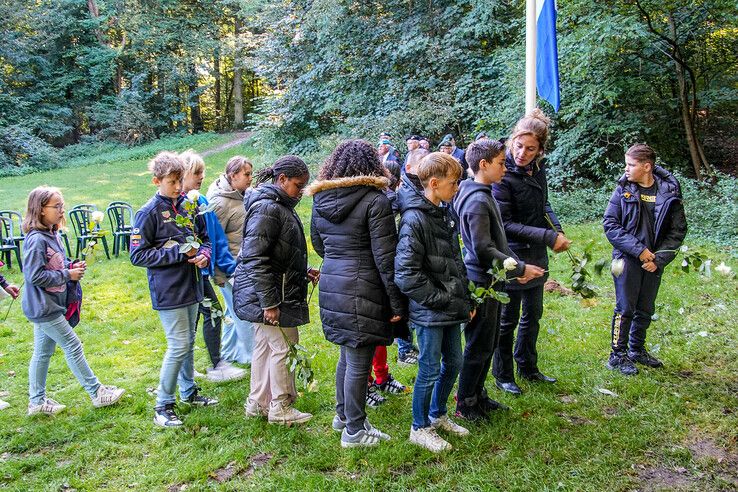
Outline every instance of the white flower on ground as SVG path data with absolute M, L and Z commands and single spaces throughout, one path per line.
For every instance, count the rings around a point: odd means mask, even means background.
M 615 277 L 619 277 L 623 272 L 625 264 L 625 261 L 622 259 L 614 259 L 611 263 L 611 272 Z
M 197 202 L 200 196 L 199 190 L 193 189 L 188 192 L 186 196 L 189 201 L 195 203 Z
M 506 271 L 510 271 L 515 269 L 517 267 L 518 263 L 514 258 L 510 257 L 509 257 L 504 260 L 503 265 L 503 266 Z
M 730 267 L 723 262 L 722 262 L 714 269 L 718 272 L 723 275 L 729 275 L 732 271 L 731 267 Z
M 680 247 L 680 251 L 683 253 L 687 252 L 689 248 L 688 247 L 687 245 L 683 245 Z
M 98 224 L 102 222 L 104 218 L 104 213 L 101 211 L 93 211 L 91 215 L 91 217 L 92 221 Z

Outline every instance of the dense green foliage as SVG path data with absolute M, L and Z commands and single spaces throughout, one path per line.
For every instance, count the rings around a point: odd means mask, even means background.
M 241 124 L 234 120 L 234 67 L 238 67 L 244 86 L 236 96 L 247 111 L 260 85 L 248 66 L 248 34 L 234 29 L 248 20 L 258 2 L 179 0 L 152 2 L 137 0 L 87 0 L 42 0 L 35 2 L 0 1 L 0 17 L 3 21 L 0 49 L 0 167 L 48 167 L 48 162 L 60 159 L 51 148 L 93 140 L 111 140 L 131 145 L 139 144 L 164 134 L 226 129 Z
M 269 12 L 272 31 L 261 48 L 262 72 L 271 84 L 282 89 L 273 96 L 263 126 L 273 129 L 273 142 L 299 147 L 332 132 L 375 138 L 383 129 L 398 137 L 420 131 L 436 140 L 446 132 L 454 132 L 465 145 L 479 129 L 503 137 L 524 111 L 524 2 L 467 0 L 354 2 L 342 0 L 294 1 L 275 3 Z M 637 141 L 649 141 L 666 161 L 685 171 L 691 169 L 672 61 L 664 54 L 665 42 L 649 31 L 633 1 L 596 2 L 576 1 L 559 2 L 559 39 L 562 109 L 555 118 L 551 145 L 552 183 L 561 186 L 574 186 L 612 176 L 626 146 Z M 710 143 L 707 156 L 718 164 L 735 163 L 737 157 L 729 151 L 736 138 L 727 131 L 736 124 L 738 29 L 733 1 L 649 2 L 643 7 L 659 19 L 673 11 L 678 25 L 677 42 L 695 71 L 700 114 L 698 126 Z

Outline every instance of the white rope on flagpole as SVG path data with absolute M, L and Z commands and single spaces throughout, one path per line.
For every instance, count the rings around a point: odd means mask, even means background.
M 537 27 L 536 29 L 537 11 L 536 0 L 526 0 L 526 73 L 525 92 L 526 114 L 533 110 L 536 106 L 536 45 L 537 41 L 536 37 Z

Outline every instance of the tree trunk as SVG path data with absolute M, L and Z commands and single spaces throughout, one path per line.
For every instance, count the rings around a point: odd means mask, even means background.
M 688 82 L 685 66 L 685 62 L 682 57 L 677 43 L 678 39 L 674 17 L 670 13 L 668 20 L 672 41 L 672 56 L 678 84 L 678 88 L 682 119 L 691 159 L 696 178 L 701 181 L 703 169 L 711 175 L 712 169 L 706 158 L 697 134 L 696 123 L 698 103 L 693 79 Z M 690 102 L 690 91 L 692 96 Z
M 220 62 L 219 49 L 216 48 L 214 55 L 214 76 L 215 80 L 214 85 L 215 125 L 216 130 L 219 131 L 222 129 L 221 95 L 221 83 Z
M 194 60 L 190 65 L 191 77 L 188 87 L 189 91 L 188 98 L 188 103 L 190 107 L 190 115 L 193 133 L 199 133 L 204 131 L 204 124 L 202 118 L 200 102 L 200 97 L 198 93 L 198 76 L 195 64 Z
M 243 100 L 242 73 L 239 65 L 239 61 L 235 58 L 239 55 L 235 54 L 234 57 L 234 70 L 233 93 L 234 115 L 234 127 L 241 130 L 243 126 Z M 237 18 L 235 21 L 235 36 L 238 37 L 241 27 L 240 22 Z

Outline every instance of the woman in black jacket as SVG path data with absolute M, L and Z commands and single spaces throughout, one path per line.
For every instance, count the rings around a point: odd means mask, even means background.
M 235 312 L 240 319 L 254 323 L 254 342 L 251 370 L 250 392 L 245 408 L 247 416 L 256 417 L 267 416 L 270 423 L 289 425 L 308 421 L 313 415 L 296 410 L 292 405 L 297 395 L 294 376 L 286 365 L 290 342 L 298 343 L 298 326 L 309 323 L 309 313 L 306 298 L 308 281 L 317 281 L 319 272 L 308 269 L 306 243 L 301 220 L 294 210 L 309 179 L 309 169 L 299 157 L 289 155 L 280 158 L 271 166 L 260 171 L 255 178 L 258 185 L 245 199 L 246 213 L 241 251 L 238 260 L 233 291 Z
M 336 414 L 332 428 L 342 432 L 341 447 L 373 446 L 390 437 L 371 426 L 366 418 L 365 407 L 367 383 L 376 346 L 392 344 L 394 324 L 404 318 L 406 309 L 404 299 L 394 282 L 394 259 L 397 237 L 395 222 L 390 202 L 383 192 L 389 183 L 386 171 L 380 162 L 377 153 L 369 143 L 361 140 L 352 140 L 341 143 L 326 161 L 321 169 L 318 180 L 305 192 L 314 196 L 310 238 L 316 251 L 324 260 L 320 283 L 319 306 L 324 333 L 327 340 L 340 346 L 340 356 L 336 370 Z
M 549 204 L 546 175 L 541 160 L 548 135 L 549 120 L 540 110 L 536 109 L 517 122 L 508 143 L 508 152 L 506 159 L 507 172 L 501 182 L 493 185 L 493 194 L 498 203 L 510 248 L 523 262 L 547 269 L 548 265 L 547 247 L 558 253 L 567 250 L 571 242 L 564 234 L 557 218 Z M 506 288 L 511 300 L 502 309 L 499 344 L 494 356 L 493 371 L 499 389 L 515 394 L 523 392 L 514 381 L 513 366 L 513 354 L 520 376 L 531 381 L 555 382 L 556 380 L 541 373 L 538 368 L 536 344 L 543 310 L 543 289 L 547 274 L 522 285 L 515 281 L 507 284 Z M 518 334 L 513 353 L 513 339 L 516 326 Z

